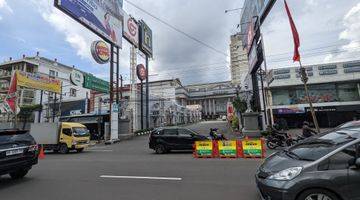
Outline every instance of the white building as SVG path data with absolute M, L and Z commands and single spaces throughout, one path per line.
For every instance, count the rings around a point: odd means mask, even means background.
M 238 85 L 243 83 L 248 72 L 249 65 L 248 64 L 247 52 L 243 48 L 240 32 L 236 34 L 231 36 L 230 39 L 230 55 L 231 61 L 230 65 L 231 69 L 231 83 L 234 85 Z
M 346 121 L 350 121 L 354 118 L 360 118 L 360 61 L 352 61 L 348 62 L 339 62 L 305 66 L 309 79 L 308 84 L 310 97 L 313 102 L 320 127 L 334 127 Z M 309 107 L 304 92 L 304 88 L 300 78 L 298 67 L 275 69 L 270 72 L 269 79 L 273 80 L 270 86 L 272 101 L 272 106 L 276 121 L 285 121 L 289 127 L 297 127 L 301 126 L 302 122 L 306 120 L 311 122 L 312 120 L 309 111 Z

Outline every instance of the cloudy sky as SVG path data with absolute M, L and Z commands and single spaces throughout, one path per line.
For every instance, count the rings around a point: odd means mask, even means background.
M 241 30 L 236 28 L 240 20 L 240 12 L 236 11 L 227 14 L 223 13 L 227 9 L 242 7 L 243 0 L 151 0 L 128 0 L 131 2 L 193 37 L 217 50 L 213 50 L 168 27 L 125 1 L 123 9 L 137 19 L 144 19 L 153 30 L 154 38 L 154 58 L 150 63 L 151 80 L 174 78 L 180 78 L 184 84 L 230 80 L 229 57 L 223 54 L 229 54 L 229 36 Z M 90 46 L 92 41 L 98 39 L 98 37 L 53 7 L 53 0 L 0 0 L 0 39 L 1 43 L 0 54 L 0 62 L 10 58 L 20 58 L 22 54 L 33 56 L 38 50 L 42 56 L 52 59 L 56 58 L 62 63 L 82 69 L 105 79 L 109 79 L 109 66 L 96 64 L 93 60 L 90 53 Z M 358 0 L 287 0 L 290 6 L 301 37 L 301 50 L 303 63 L 308 64 L 319 63 L 343 60 L 359 59 L 360 43 L 360 4 Z M 278 0 L 271 13 L 264 23 L 262 28 L 265 39 L 266 54 L 270 69 L 295 65 L 291 62 L 293 45 L 289 26 L 282 0 Z M 124 40 L 121 52 L 121 72 L 128 81 L 129 73 L 129 44 Z M 138 55 L 138 63 L 143 63 L 144 59 Z

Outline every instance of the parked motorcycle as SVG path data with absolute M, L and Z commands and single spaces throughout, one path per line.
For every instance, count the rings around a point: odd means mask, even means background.
M 209 138 L 212 140 L 227 140 L 225 136 L 223 135 L 225 134 L 222 134 L 218 133 L 218 129 L 216 128 L 212 128 L 210 129 Z
M 266 144 L 269 149 L 275 149 L 279 147 L 285 147 L 292 146 L 294 143 L 295 142 L 288 133 L 284 132 L 280 132 L 279 129 L 276 124 L 270 129 L 270 133 L 266 138 Z

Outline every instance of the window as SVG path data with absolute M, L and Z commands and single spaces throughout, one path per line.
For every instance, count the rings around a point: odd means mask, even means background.
M 70 97 L 76 97 L 76 94 L 77 90 L 73 88 L 70 88 Z
M 184 129 L 179 129 L 178 132 L 179 136 L 191 136 L 193 134 L 190 130 Z
M 164 131 L 164 135 L 172 135 L 173 136 L 178 134 L 178 133 L 177 129 L 165 129 Z
M 355 159 L 358 154 L 358 151 L 355 150 L 358 149 L 359 151 L 358 145 L 352 145 L 337 153 L 329 158 L 319 165 L 319 170 L 338 170 L 347 169 L 355 163 Z
M 72 134 L 72 132 L 70 128 L 63 128 L 62 132 L 64 132 L 62 133 L 68 136 L 71 136 Z
M 49 76 L 52 77 L 58 77 L 58 72 L 53 70 L 49 70 Z

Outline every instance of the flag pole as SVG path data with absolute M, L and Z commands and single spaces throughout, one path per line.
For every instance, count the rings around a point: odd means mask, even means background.
M 306 98 L 309 104 L 310 110 L 312 117 L 317 133 L 320 133 L 320 129 L 318 123 L 314 108 L 309 94 L 308 87 L 307 83 L 308 79 L 307 75 L 306 70 L 302 65 L 301 60 L 299 60 L 300 67 L 300 71 L 303 84 L 304 84 L 304 89 Z

